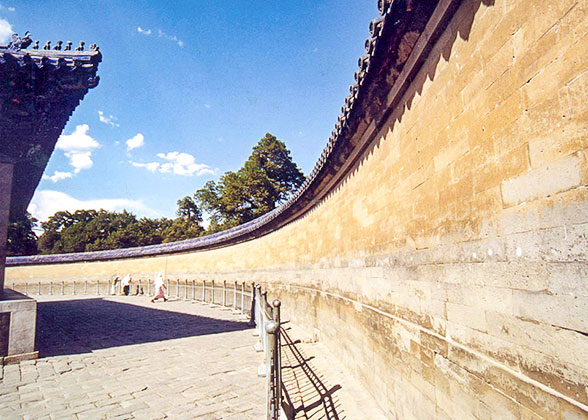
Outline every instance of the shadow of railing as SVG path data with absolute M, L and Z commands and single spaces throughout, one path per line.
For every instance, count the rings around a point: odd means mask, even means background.
M 282 405 L 287 418 L 292 419 L 306 418 L 311 419 L 343 420 L 345 417 L 340 404 L 334 395 L 342 386 L 338 384 L 330 387 L 326 384 L 322 375 L 309 363 L 314 357 L 306 357 L 298 345 L 299 341 L 293 341 L 285 329 L 281 329 L 282 342 L 282 376 L 284 400 Z
M 39 357 L 86 353 L 101 349 L 197 336 L 223 333 L 242 330 L 250 328 L 246 321 L 226 320 L 147 307 L 98 298 L 61 300 L 45 302 L 39 302 L 37 306 L 37 328 L 36 347 L 39 352 Z

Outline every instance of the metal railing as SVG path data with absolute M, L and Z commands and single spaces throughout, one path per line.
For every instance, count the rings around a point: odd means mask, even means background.
M 267 300 L 267 291 L 262 291 L 261 285 L 252 285 L 253 301 L 252 321 L 255 322 L 256 329 L 254 334 L 258 336 L 259 340 L 256 346 L 256 350 L 264 352 L 265 362 L 258 368 L 258 375 L 266 377 L 266 406 L 267 420 L 275 420 L 279 419 L 282 408 L 282 389 L 281 366 L 281 341 L 280 337 L 281 327 L 281 302 L 275 299 L 270 305 Z
M 239 283 L 235 280 L 231 286 L 225 281 L 220 284 L 207 280 L 200 281 L 184 279 L 167 279 L 166 283 L 168 297 L 189 301 L 200 302 L 214 307 L 218 306 L 225 310 L 231 310 L 235 314 L 241 314 L 241 319 L 245 319 L 251 311 L 253 296 L 245 282 Z M 116 283 L 112 280 L 99 280 L 89 281 L 53 282 L 28 282 L 7 284 L 11 289 L 29 296 L 54 295 L 66 295 L 70 296 L 84 295 L 105 296 L 122 294 L 122 287 L 120 282 Z M 129 295 L 143 295 L 149 297 L 155 294 L 154 280 L 141 278 L 132 282 L 129 289 Z

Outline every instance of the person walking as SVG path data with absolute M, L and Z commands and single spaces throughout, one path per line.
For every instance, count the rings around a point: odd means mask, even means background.
M 130 293 L 130 286 L 132 279 L 131 274 L 127 274 L 122 280 L 121 284 L 122 286 L 121 295 L 126 295 L 127 297 Z
M 160 271 L 157 275 L 154 282 L 155 294 L 153 298 L 151 300 L 152 303 L 154 303 L 156 299 L 161 299 L 165 302 L 168 300 L 165 296 L 165 291 L 166 287 L 164 281 L 163 275 Z
M 120 283 L 120 277 L 117 275 L 115 275 L 113 279 L 113 284 L 112 282 L 110 294 L 112 295 L 116 295 L 117 288 L 119 287 Z

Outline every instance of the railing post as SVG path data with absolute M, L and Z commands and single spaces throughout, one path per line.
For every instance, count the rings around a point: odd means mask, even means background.
M 237 282 L 235 279 L 233 287 L 233 299 L 232 312 L 233 314 L 237 314 L 238 313 L 237 308 Z
M 193 301 L 197 300 L 195 298 L 195 292 L 196 294 L 195 287 L 195 280 L 192 280 L 192 301 Z
M 253 332 L 253 336 L 259 336 L 261 341 L 261 333 L 260 326 L 261 322 L 260 303 L 260 295 L 259 291 L 260 287 L 259 285 L 252 284 L 252 296 L 254 296 L 253 303 L 251 318 L 251 321 L 255 324 L 255 328 Z M 261 350 L 261 346 L 257 346 L 260 348 L 256 348 L 257 352 Z
M 37 285 L 37 295 L 41 295 L 41 282 L 39 281 Z
M 85 280 L 84 293 L 86 296 L 88 293 L 88 284 L 87 280 Z
M 276 353 L 274 366 L 275 372 L 275 383 L 276 395 L 275 393 L 276 403 L 275 407 L 276 411 L 276 419 L 278 418 L 281 407 L 282 371 L 281 373 L 281 301 L 277 299 L 273 300 L 274 314 L 274 320 L 277 324 L 278 329 L 275 335 L 276 349 Z
M 188 299 L 188 281 L 189 280 L 185 279 L 184 286 L 184 290 L 183 299 L 184 301 Z
M 62 281 L 61 284 L 61 289 L 60 294 L 63 295 L 64 295 L 64 287 L 65 289 L 64 281 Z
M 74 295 L 75 297 L 76 291 L 75 286 L 76 284 L 75 279 L 73 282 L 72 291 L 72 295 Z
M 178 298 L 180 297 L 179 290 L 179 279 L 176 279 L 176 297 Z
M 264 313 L 267 313 L 268 306 L 267 299 L 267 290 L 263 290 L 262 293 L 261 306 Z M 273 316 L 273 312 L 269 315 Z
M 252 288 L 252 292 L 250 298 L 250 303 L 249 305 L 251 310 L 253 309 L 254 301 L 254 295 L 253 291 L 254 291 Z
M 261 320 L 260 331 L 262 335 L 263 340 L 262 341 L 263 347 L 263 351 L 267 353 L 268 349 L 267 334 L 266 335 L 265 325 L 269 320 L 267 316 L 267 291 L 263 290 L 261 293 L 260 306 Z M 261 291 L 261 285 L 259 289 Z
M 267 420 L 277 420 L 279 415 L 279 396 L 281 390 L 278 386 L 279 382 L 277 376 L 277 371 L 276 367 L 277 359 L 277 337 L 279 333 L 279 324 L 274 321 L 268 321 L 265 325 L 264 329 L 267 336 L 266 364 L 266 368 L 267 410 Z
M 240 320 L 244 320 L 248 318 L 244 309 L 244 297 L 245 287 L 245 283 L 244 280 L 241 284 L 241 313 L 239 317 Z M 251 318 L 250 320 L 250 325 L 251 323 Z M 253 313 L 250 315 L 253 316 Z M 254 290 L 252 287 L 252 291 Z
M 96 295 L 99 295 L 99 280 L 97 280 L 96 287 Z
M 256 308 L 255 308 L 257 301 L 256 290 L 256 286 L 254 282 L 251 285 L 251 289 L 249 303 L 250 314 L 249 319 L 249 325 L 252 326 L 257 325 L 255 324 Z M 242 319 L 246 319 L 247 317 L 245 312 L 244 305 L 243 297 L 244 293 L 243 292 L 241 305 L 242 307 L 242 316 L 241 314 Z M 242 286 L 246 285 L 244 281 Z
M 222 297 L 222 304 L 223 310 L 228 309 L 227 307 L 226 294 L 226 280 L 223 280 Z
M 215 295 L 215 284 L 214 280 L 211 280 L 211 293 L 210 306 L 213 307 L 214 307 Z
M 25 295 L 28 295 L 28 282 L 25 282 Z
M 50 282 L 49 295 L 51 295 L 53 294 L 53 283 L 52 281 Z
M 206 304 L 206 298 L 205 300 L 206 290 L 206 280 L 203 280 L 202 283 L 202 299 L 201 304 Z

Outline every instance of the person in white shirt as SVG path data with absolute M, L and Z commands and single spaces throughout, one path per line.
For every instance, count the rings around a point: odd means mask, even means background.
M 122 288 L 121 295 L 127 295 L 127 297 L 130 293 L 130 284 L 132 280 L 131 274 L 127 274 L 122 280 L 121 284 Z
M 154 303 L 156 299 L 160 299 L 160 298 L 164 300 L 164 302 L 168 300 L 165 296 L 165 289 L 166 287 L 164 281 L 163 275 L 160 271 L 157 275 L 154 282 L 155 294 L 153 298 L 151 300 L 152 303 Z

